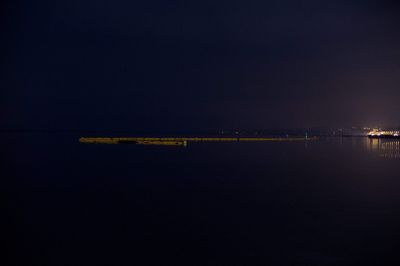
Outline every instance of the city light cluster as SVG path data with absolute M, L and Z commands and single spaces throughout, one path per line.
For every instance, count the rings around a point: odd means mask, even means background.
M 368 136 L 371 137 L 399 137 L 400 135 L 400 131 L 392 131 L 376 129 L 374 129 L 368 133 Z

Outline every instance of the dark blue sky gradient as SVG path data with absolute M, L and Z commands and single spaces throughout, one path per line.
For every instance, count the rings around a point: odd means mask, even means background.
M 172 130 L 217 130 L 225 128 L 240 128 L 261 129 L 279 127 L 341 126 L 356 125 L 400 125 L 400 5 L 393 1 L 212 1 L 200 1 L 196 3 L 184 1 L 139 1 L 70 0 L 66 1 L 10 1 L 2 4 L 1 19 L 1 70 L 0 129 L 59 129 L 157 131 Z

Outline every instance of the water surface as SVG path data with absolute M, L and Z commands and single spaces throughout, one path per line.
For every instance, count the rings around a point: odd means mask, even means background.
M 174 265 L 178 264 L 193 265 L 384 265 L 392 263 L 397 254 L 395 248 L 400 239 L 398 227 L 400 223 L 400 175 L 399 142 L 394 141 L 386 142 L 364 138 L 333 138 L 307 142 L 286 142 L 191 143 L 186 147 L 162 147 L 127 145 L 95 145 L 78 143 L 78 134 L 17 133 L 2 133 L 1 198 L 4 206 L 3 233 L 10 261 L 16 264 L 45 265 Z

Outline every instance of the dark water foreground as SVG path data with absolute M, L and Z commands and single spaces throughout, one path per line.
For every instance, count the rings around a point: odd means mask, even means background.
M 2 242 L 6 245 L 6 263 L 13 265 L 276 265 L 399 265 L 397 245 L 400 241 L 400 171 L 399 142 L 382 142 L 365 138 L 323 139 L 307 143 L 300 142 L 220 143 L 194 143 L 186 147 L 156 147 L 128 145 L 94 145 L 77 143 L 78 136 L 70 134 L 27 134 L 2 134 L 1 169 Z

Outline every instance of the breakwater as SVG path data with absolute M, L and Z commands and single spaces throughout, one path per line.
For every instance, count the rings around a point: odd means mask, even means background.
M 277 142 L 300 141 L 308 141 L 318 139 L 314 137 L 309 138 L 299 137 L 233 137 L 82 137 L 78 139 L 80 143 L 101 144 L 126 144 L 149 145 L 155 145 L 178 146 L 186 146 L 190 142 L 254 142 L 260 142 L 273 141 Z

